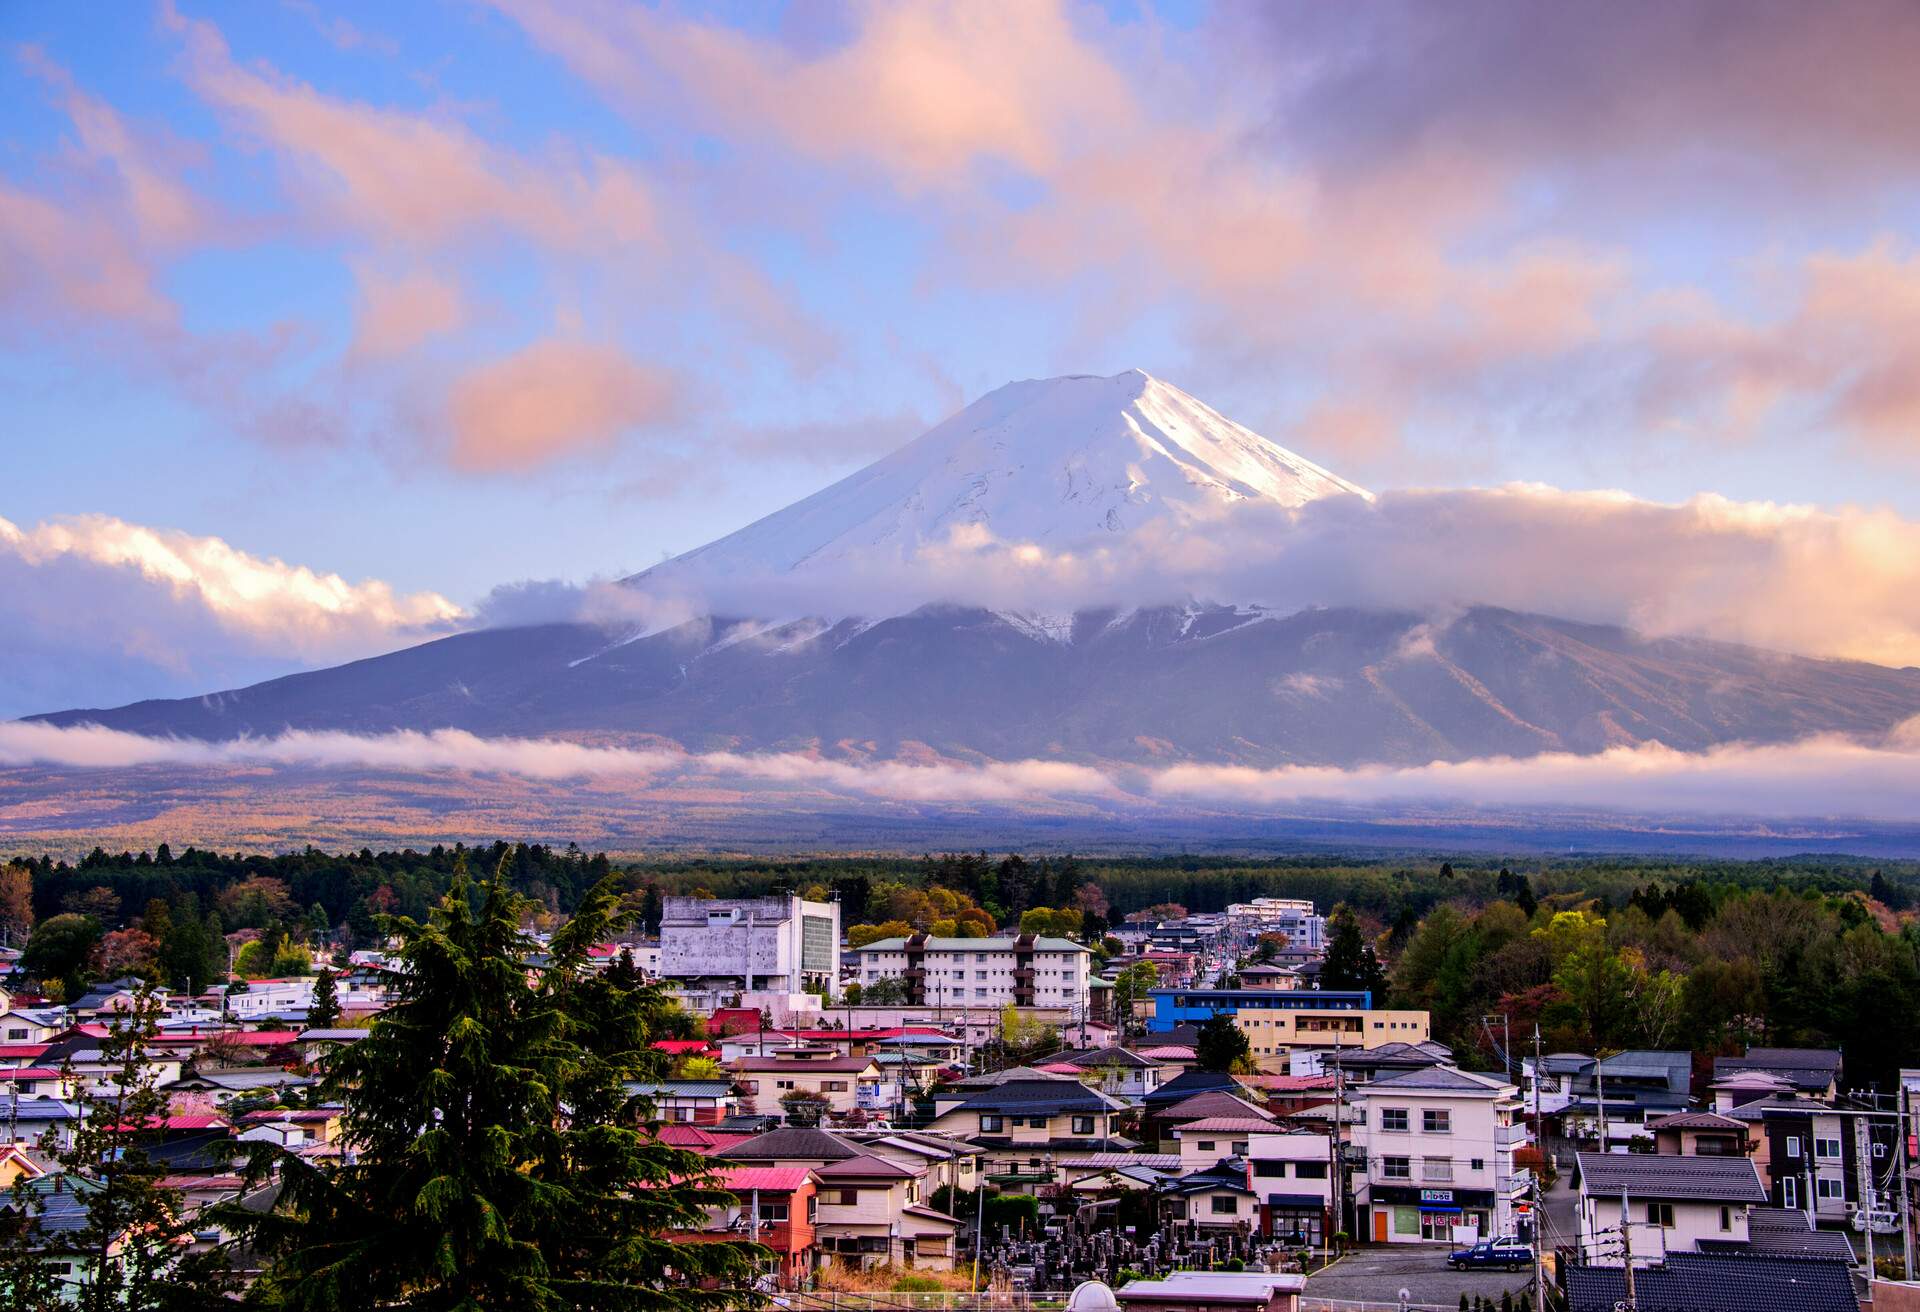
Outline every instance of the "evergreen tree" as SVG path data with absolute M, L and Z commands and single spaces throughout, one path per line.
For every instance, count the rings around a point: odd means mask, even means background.
M 338 1027 L 341 1016 L 334 973 L 330 968 L 322 967 L 317 977 L 307 1018 L 307 1024 L 309 1029 L 330 1029 Z
M 1200 1026 L 1195 1050 L 1197 1067 L 1202 1070 L 1224 1072 L 1233 1070 L 1251 1060 L 1250 1042 L 1229 1012 L 1217 1012 Z
M 146 1059 L 164 1007 L 144 988 L 129 1011 L 115 1015 L 98 1046 L 112 1078 L 108 1091 L 91 1102 L 69 1148 L 57 1155 L 58 1171 L 15 1191 L 17 1201 L 30 1189 L 40 1193 L 39 1203 L 20 1206 L 8 1227 L 1 1264 L 12 1277 L 30 1260 L 22 1249 L 53 1242 L 60 1260 L 72 1262 L 64 1299 L 40 1306 L 76 1306 L 84 1312 L 171 1312 L 228 1306 L 224 1293 L 231 1279 L 218 1251 L 187 1252 L 195 1228 L 179 1193 L 160 1185 L 166 1170 L 149 1156 L 168 1112 L 168 1097 L 158 1089 L 158 1069 Z M 54 1188 L 81 1200 L 82 1226 L 53 1236 L 36 1232 L 31 1220 Z M 34 1283 L 30 1276 L 9 1296 L 15 1300 Z
M 665 1231 L 704 1225 L 705 1209 L 730 1197 L 706 1185 L 712 1165 L 700 1155 L 664 1146 L 636 1120 L 624 1082 L 660 1074 L 665 1063 L 649 1044 L 670 1004 L 656 988 L 624 989 L 589 969 L 588 949 L 629 925 L 615 878 L 602 879 L 551 942 L 547 968 L 531 978 L 524 962 L 536 946 L 519 928 L 530 903 L 509 888 L 506 854 L 492 879 L 476 882 L 461 867 L 425 923 L 399 916 L 384 926 L 400 943 L 391 1006 L 373 1021 L 369 1037 L 327 1059 L 322 1087 L 345 1102 L 344 1135 L 357 1152 L 342 1163 L 313 1162 L 269 1145 L 256 1149 L 255 1172 L 277 1166 L 284 1180 L 280 1208 L 267 1216 L 226 1208 L 221 1215 L 272 1259 L 254 1295 L 271 1307 L 311 1310 L 372 1307 L 423 1309 L 631 1309 L 638 1312 L 741 1307 L 755 1249 L 736 1243 L 671 1245 Z
M 1385 972 L 1376 957 L 1372 946 L 1364 940 L 1357 921 L 1350 912 L 1342 910 L 1333 917 L 1333 932 L 1329 940 L 1320 975 L 1321 987 L 1331 990 L 1368 990 L 1374 992 L 1377 1000 L 1385 986 Z

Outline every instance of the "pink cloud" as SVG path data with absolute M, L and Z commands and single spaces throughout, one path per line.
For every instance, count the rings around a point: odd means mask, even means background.
M 434 338 L 451 332 L 463 325 L 466 315 L 464 299 L 458 282 L 424 270 L 413 270 L 391 277 L 374 268 L 364 266 L 357 270 L 360 293 L 355 335 L 350 354 L 362 357 L 383 357 L 401 355 Z
M 608 446 L 627 430 L 664 422 L 680 413 L 681 392 L 673 376 L 665 370 L 636 363 L 613 347 L 553 339 L 473 369 L 454 382 L 448 403 L 452 463 L 458 468 L 477 473 L 509 472 Z

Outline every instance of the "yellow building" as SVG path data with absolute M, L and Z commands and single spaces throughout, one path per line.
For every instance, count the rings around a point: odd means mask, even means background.
M 1286 1010 L 1243 1007 L 1235 1012 L 1235 1022 L 1247 1037 L 1252 1054 L 1263 1071 L 1287 1073 L 1291 1054 L 1296 1051 L 1372 1048 L 1391 1043 L 1419 1043 L 1430 1039 L 1430 1014 L 1424 1010 L 1367 1010 L 1299 1008 Z

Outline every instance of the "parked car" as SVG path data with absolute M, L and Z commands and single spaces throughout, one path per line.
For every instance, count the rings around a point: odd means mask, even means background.
M 1469 1246 L 1451 1251 L 1448 1257 L 1448 1266 L 1457 1270 L 1481 1268 L 1502 1268 L 1513 1272 L 1532 1264 L 1534 1255 L 1531 1247 L 1508 1235 L 1479 1241 Z

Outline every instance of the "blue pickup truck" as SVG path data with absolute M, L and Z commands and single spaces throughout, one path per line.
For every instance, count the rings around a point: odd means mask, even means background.
M 1512 1236 L 1500 1236 L 1450 1251 L 1447 1264 L 1456 1271 L 1480 1268 L 1503 1268 L 1509 1271 L 1515 1271 L 1532 1264 L 1534 1257 L 1531 1247 Z

